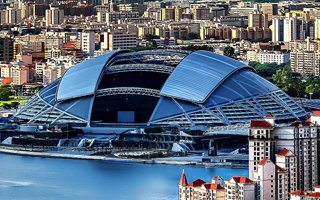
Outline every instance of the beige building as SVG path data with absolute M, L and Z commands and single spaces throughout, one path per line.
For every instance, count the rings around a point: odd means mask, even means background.
M 124 49 L 128 49 L 132 48 L 137 47 L 138 42 L 137 41 L 137 37 L 135 33 L 130 33 L 125 30 L 112 30 L 114 31 L 105 32 L 104 35 L 104 43 L 102 44 L 102 48 L 106 50 L 113 50 Z
M 248 20 L 248 27 L 253 28 L 253 27 L 264 28 L 268 28 L 268 14 L 266 14 L 259 12 L 251 12 L 253 13 L 249 13 Z
M 211 183 L 207 183 L 204 181 L 200 179 L 198 179 L 188 184 L 186 176 L 183 170 L 180 180 L 179 185 L 179 200 L 194 200 L 198 199 L 198 200 L 202 199 L 209 200 L 225 200 L 226 191 L 224 187 L 218 183 L 216 182 L 221 182 L 221 180 L 223 181 L 221 178 L 217 179 L 214 178 Z
M 193 15 L 193 19 L 196 20 L 211 20 L 212 18 L 212 17 L 211 13 L 210 8 L 202 6 L 196 6 L 198 7 L 194 7 L 192 11 Z
M 45 13 L 45 18 L 46 26 L 55 25 L 59 25 L 63 23 L 64 21 L 64 10 L 62 10 L 57 7 L 50 7 L 50 9 L 46 10 Z
M 9 7 L 7 7 L 6 10 L 5 23 L 8 24 L 18 24 L 22 22 L 21 11 L 21 9 Z
M 161 11 L 161 20 L 164 21 L 172 20 L 173 22 L 175 19 L 175 8 L 173 7 L 169 7 L 165 8 L 162 8 Z
M 291 51 L 290 54 L 290 62 L 291 70 L 294 72 L 309 76 L 319 76 L 320 74 L 320 55 L 318 52 L 310 51 L 303 51 L 297 50 L 299 51 Z
M 225 200 L 254 200 L 255 198 L 255 183 L 251 180 L 245 177 L 241 176 L 234 176 L 226 181 L 225 180 L 226 196 Z
M 268 21 L 271 21 L 273 16 L 279 15 L 278 14 L 278 4 L 276 3 L 262 3 L 261 5 L 261 9 L 262 13 L 267 14 Z

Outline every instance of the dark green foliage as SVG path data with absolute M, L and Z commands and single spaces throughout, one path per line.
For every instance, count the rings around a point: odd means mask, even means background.
M 235 53 L 235 49 L 233 47 L 229 46 L 228 46 L 224 48 L 223 53 L 224 55 L 229 57 L 233 58 Z
M 196 46 L 192 44 L 193 45 L 185 46 L 187 47 L 182 47 L 181 50 L 193 51 L 202 50 L 213 51 L 213 47 L 207 46 L 209 45 Z
M 11 90 L 7 87 L 1 86 L 0 89 L 0 101 L 8 101 L 10 97 L 12 94 Z
M 289 67 L 289 65 L 288 64 L 284 64 L 278 65 L 275 63 L 271 63 L 261 64 L 257 62 L 249 62 L 249 66 L 250 66 L 256 69 L 257 73 L 262 76 L 268 78 L 266 79 L 270 79 L 276 72 L 276 71 L 285 67 Z
M 19 107 L 20 103 L 18 102 L 12 102 L 11 105 L 12 108 L 17 109 Z
M 3 103 L 2 107 L 5 109 L 11 109 L 11 105 L 7 103 Z

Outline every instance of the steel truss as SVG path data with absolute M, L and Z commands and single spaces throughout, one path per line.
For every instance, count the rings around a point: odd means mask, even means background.
M 111 88 L 101 89 L 97 91 L 96 96 L 101 97 L 101 96 L 120 95 L 128 94 L 137 95 L 151 96 L 155 97 L 159 97 L 159 95 L 160 91 L 158 90 L 146 88 L 132 87 L 118 87 L 114 88 Z

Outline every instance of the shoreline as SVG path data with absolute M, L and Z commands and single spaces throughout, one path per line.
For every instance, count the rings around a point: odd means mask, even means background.
M 58 153 L 40 152 L 20 150 L 16 150 L 3 148 L 0 147 L 0 154 L 6 154 L 22 156 L 26 156 L 46 158 L 68 159 L 79 160 L 89 160 L 106 161 L 124 163 L 128 163 L 151 164 L 158 164 L 169 165 L 190 166 L 203 167 L 207 167 L 211 168 L 212 167 L 243 168 L 247 168 L 247 166 L 241 164 L 223 163 L 213 163 L 193 162 L 189 161 L 167 160 L 162 160 L 152 159 L 148 160 L 144 159 L 116 158 L 112 157 L 100 156 L 82 155 L 78 154 L 62 154 Z

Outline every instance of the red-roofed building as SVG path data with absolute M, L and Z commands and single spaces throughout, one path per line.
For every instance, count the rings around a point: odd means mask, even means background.
M 233 177 L 232 177 L 226 181 L 225 180 L 226 195 L 226 199 L 243 199 L 254 200 L 255 198 L 255 183 L 251 180 L 245 177 L 241 176 L 235 176 Z
M 211 183 L 207 183 L 204 181 L 200 179 L 198 179 L 189 184 L 187 184 L 187 179 L 183 170 L 180 180 L 179 185 L 179 200 L 192 200 L 196 199 L 217 200 L 225 200 L 225 188 L 219 184 Z M 217 175 L 217 179 L 218 181 L 218 177 Z
M 320 199 L 320 192 L 312 192 L 314 193 L 309 193 L 305 196 L 310 197 L 314 197 L 312 198 L 306 198 L 309 199 Z
M 318 110 L 319 111 L 315 111 L 311 114 L 310 121 L 310 122 L 316 125 L 320 125 L 320 111 Z
M 290 195 L 299 195 L 297 196 L 305 195 L 305 192 L 302 190 L 298 190 L 291 192 Z
M 260 128 L 267 129 L 272 129 L 273 127 L 270 123 L 265 120 L 251 120 L 250 127 L 253 128 L 257 128 L 262 129 Z
M 260 192 L 259 196 L 263 199 L 268 199 L 272 200 L 276 199 L 277 194 L 276 189 L 277 188 L 273 188 L 276 184 L 276 169 L 275 165 L 272 161 L 267 158 L 264 158 L 259 162 L 258 167 L 253 173 L 253 179 L 257 184 L 258 189 Z
M 287 156 L 287 155 L 289 152 L 289 150 L 285 148 L 279 152 L 278 155 L 281 156 Z
M 200 187 L 205 183 L 207 183 L 201 179 L 198 179 L 194 181 L 191 183 L 187 185 L 190 187 Z
M 265 165 L 267 163 L 268 159 L 269 158 L 266 158 L 262 159 L 259 163 L 259 165 Z
M 259 165 L 264 164 L 268 161 L 264 158 L 270 159 L 274 164 L 279 166 L 280 168 L 277 168 L 277 173 L 288 173 L 288 177 L 290 177 L 289 183 L 288 192 L 294 191 L 298 189 L 302 189 L 307 191 L 311 190 L 314 186 L 319 184 L 318 180 L 320 177 L 318 171 L 320 170 L 314 169 L 320 165 L 318 159 L 312 159 L 318 157 L 318 146 L 320 145 L 318 141 L 318 134 L 320 127 L 315 126 L 314 124 L 307 121 L 305 122 L 297 121 L 289 125 L 285 125 L 281 124 L 272 126 L 268 123 L 260 120 L 256 120 L 251 122 L 249 130 L 249 178 L 253 180 L 253 172 L 258 170 Z M 281 175 L 282 179 L 285 175 Z M 298 162 L 299 160 L 304 162 Z M 280 170 L 282 168 L 285 170 Z
M 207 183 L 202 185 L 207 189 L 214 190 L 222 190 L 226 189 L 219 184 Z
M 223 186 L 224 185 L 224 181 L 220 176 L 216 176 L 212 179 L 212 183 L 217 184 L 219 184 Z
M 286 148 L 284 148 L 276 154 L 276 162 L 277 166 L 284 170 L 286 170 L 288 173 L 288 177 L 290 177 L 288 180 L 288 192 L 296 191 L 298 187 L 297 186 L 298 183 L 297 176 L 297 158 L 292 152 Z
M 183 169 L 180 180 L 179 185 L 183 186 L 187 186 L 188 184 L 184 171 Z
M 290 200 L 303 200 L 307 199 L 305 197 L 306 192 L 302 190 L 295 190 L 297 191 L 290 192 Z

